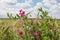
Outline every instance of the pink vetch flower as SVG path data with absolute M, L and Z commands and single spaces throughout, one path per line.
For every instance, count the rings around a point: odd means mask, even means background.
M 40 31 L 36 31 L 35 30 L 34 35 L 40 35 L 42 33 Z
M 36 40 L 40 40 L 40 38 L 36 38 Z
M 48 22 L 48 23 L 51 27 L 52 23 L 52 22 Z
M 33 20 L 33 24 L 36 25 L 37 25 L 37 20 Z
M 51 32 L 52 31 L 56 29 L 54 27 L 50 27 Z
M 21 9 L 19 12 L 19 15 L 24 16 L 25 15 L 25 11 Z
M 23 33 L 21 30 L 18 30 L 18 32 L 22 37 Z
M 51 24 L 51 22 L 48 22 L 48 24 Z
M 47 23 L 50 25 L 52 25 L 52 22 L 50 21 Z
M 18 22 L 18 23 L 20 26 L 23 22 L 24 21 L 22 17 Z

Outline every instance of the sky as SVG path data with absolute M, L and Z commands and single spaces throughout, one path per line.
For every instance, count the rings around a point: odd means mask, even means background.
M 17 14 L 19 14 L 19 10 L 21 9 L 25 10 L 26 13 L 31 12 L 30 15 L 32 15 L 31 18 L 36 18 L 38 13 L 37 9 L 41 7 L 44 8 L 42 9 L 47 11 L 49 16 L 54 17 L 52 18 L 60 19 L 60 0 L 0 0 L 0 18 L 6 18 L 7 16 L 7 14 L 8 12 L 13 14 L 13 16 Z M 29 15 L 28 17 L 30 17 Z

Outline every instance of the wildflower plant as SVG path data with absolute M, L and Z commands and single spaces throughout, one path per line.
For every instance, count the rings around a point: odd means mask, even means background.
M 9 30 L 10 28 L 9 26 L 8 29 L 9 27 L 8 31 L 7 36 L 9 32 L 9 38 L 8 40 L 60 40 L 60 34 L 59 29 L 60 31 L 59 26 L 57 23 L 56 19 L 52 19 L 49 15 L 48 17 L 48 12 L 47 11 L 43 11 L 43 9 L 42 8 L 38 8 L 39 13 L 37 14 L 39 14 L 41 11 L 42 15 L 38 15 L 37 18 L 35 19 L 30 19 L 30 20 L 26 17 L 30 14 L 29 13 L 25 14 L 25 11 L 21 9 L 20 11 L 19 9 L 19 14 L 16 14 L 16 16 L 12 16 L 12 14 L 7 14 L 7 16 L 11 19 L 15 19 L 16 20 L 14 24 L 13 23 L 13 28 L 10 29 L 12 29 L 10 33 L 9 31 L 11 30 Z M 11 36 L 13 38 L 10 39 Z M 38 18 L 39 16 L 40 18 L 41 19 Z M 17 25 L 17 26 L 16 27 L 16 25 Z
M 26 14 L 25 15 L 25 11 L 21 9 L 19 12 L 19 14 L 16 14 L 15 19 L 18 19 L 18 22 L 16 23 L 18 23 L 20 28 L 17 28 L 18 31 L 17 32 L 20 36 L 22 39 L 23 40 L 59 40 L 60 35 L 56 25 L 57 25 L 56 22 L 56 20 L 51 18 L 52 17 L 48 16 L 48 12 L 47 11 L 43 11 L 43 9 L 42 8 L 38 8 L 39 13 L 37 14 L 39 14 L 41 11 L 42 15 L 38 15 L 39 16 L 35 19 L 29 21 L 27 17 L 27 15 L 30 13 Z M 41 21 L 38 20 L 38 17 L 40 17 Z M 13 17 L 12 16 L 12 18 L 13 18 Z M 19 21 L 20 21 L 20 22 L 19 23 Z

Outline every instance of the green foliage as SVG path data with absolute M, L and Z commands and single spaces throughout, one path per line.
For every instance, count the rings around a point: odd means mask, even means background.
M 41 20 L 37 19 L 38 17 L 37 18 L 32 20 L 33 19 L 29 20 L 28 21 L 27 16 L 30 12 L 27 14 L 23 16 L 21 16 L 17 14 L 15 15 L 17 16 L 12 16 L 12 14 L 7 13 L 7 15 L 10 19 L 8 22 L 7 20 L 5 21 L 0 22 L 0 40 L 38 40 L 36 39 L 41 40 L 60 40 L 60 25 L 58 24 L 57 23 L 56 19 L 52 19 L 49 15 L 48 17 L 48 12 L 44 11 L 43 12 L 43 8 L 38 8 L 39 13 L 38 13 L 37 17 L 41 11 L 42 15 L 38 16 L 42 19 Z M 22 37 L 21 34 L 20 35 L 18 31 L 16 30 L 20 29 L 23 33 Z M 38 35 L 33 34 L 37 31 L 38 31 L 41 33 Z M 15 19 L 13 21 L 11 19 Z M 18 20 L 15 20 L 16 19 Z

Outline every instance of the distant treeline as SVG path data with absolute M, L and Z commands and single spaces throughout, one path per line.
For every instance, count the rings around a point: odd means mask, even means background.
M 0 20 L 11 20 L 8 18 L 0 18 Z M 32 19 L 37 19 L 35 18 L 28 18 L 28 20 L 30 19 L 34 20 Z M 60 19 L 56 19 L 56 20 L 60 20 Z M 39 20 L 41 20 L 40 18 Z M 18 18 L 17 17 L 17 19 L 18 19 Z

